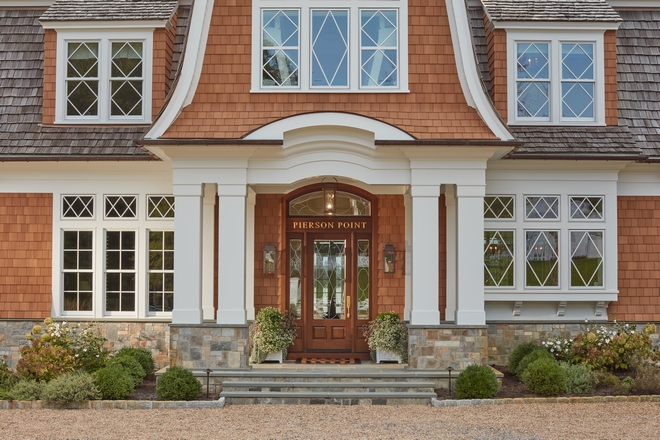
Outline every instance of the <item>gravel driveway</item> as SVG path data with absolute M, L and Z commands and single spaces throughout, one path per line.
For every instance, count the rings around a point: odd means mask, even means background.
M 0 410 L 0 438 L 5 439 L 321 439 L 326 438 L 341 439 L 623 439 L 645 439 L 660 438 L 660 403 L 644 402 L 640 403 L 608 403 L 540 404 L 435 408 L 428 406 L 364 406 L 342 407 L 328 405 L 310 406 L 285 405 L 271 406 L 260 405 L 230 406 L 220 409 L 153 410 Z

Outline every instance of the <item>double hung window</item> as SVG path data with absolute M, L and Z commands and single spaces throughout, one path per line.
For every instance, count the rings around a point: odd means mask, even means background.
M 602 43 L 602 34 L 588 39 L 581 35 L 572 36 L 560 34 L 537 35 L 531 34 L 522 35 L 514 32 L 509 37 L 509 68 L 512 73 L 509 92 L 510 101 L 509 121 L 515 123 L 552 123 L 585 124 L 604 123 L 604 77 Z
M 381 1 L 349 0 L 334 2 L 331 6 L 301 1 L 289 1 L 273 3 L 267 0 L 256 0 L 253 4 L 253 24 L 260 34 L 253 36 L 253 91 L 407 91 L 407 49 L 405 45 L 407 24 L 405 3 L 400 0 Z

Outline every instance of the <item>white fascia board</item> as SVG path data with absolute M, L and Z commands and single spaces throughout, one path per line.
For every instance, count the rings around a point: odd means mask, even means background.
M 660 8 L 660 0 L 608 0 L 608 4 L 613 8 L 626 10 L 627 9 L 632 9 L 655 8 Z
M 561 301 L 573 302 L 594 301 L 617 301 L 618 291 L 591 291 L 583 290 L 559 291 L 556 289 L 553 291 L 549 290 L 541 291 L 537 290 L 528 292 L 523 294 L 519 293 L 498 293 L 494 291 L 485 291 L 484 296 L 484 301 L 504 301 L 509 302 L 513 301 L 536 302 Z
M 43 7 L 48 7 L 52 5 L 55 0 L 0 0 L 0 8 L 20 8 Z
M 494 29 L 517 30 L 539 31 L 550 30 L 577 32 L 583 31 L 587 32 L 613 30 L 617 30 L 622 22 L 580 22 L 576 21 L 566 22 L 538 21 L 491 21 L 491 27 Z
M 467 13 L 467 7 L 464 0 L 447 0 L 446 2 L 458 75 L 464 95 L 469 106 L 473 107 L 496 136 L 502 140 L 513 140 L 514 138 L 500 118 L 491 101 L 487 96 L 482 86 L 478 72 Z
M 193 5 L 183 62 L 175 88 L 166 106 L 160 116 L 154 123 L 149 131 L 145 136 L 146 139 L 156 139 L 162 136 L 179 115 L 183 108 L 191 103 L 196 91 L 202 69 L 214 3 L 214 0 L 196 0 Z
M 151 30 L 159 28 L 167 28 L 170 20 L 106 20 L 102 21 L 90 20 L 84 21 L 52 21 L 42 22 L 43 29 L 68 30 L 90 30 L 94 31 L 105 30 Z

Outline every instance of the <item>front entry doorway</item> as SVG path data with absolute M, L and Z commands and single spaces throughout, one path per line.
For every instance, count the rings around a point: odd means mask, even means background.
M 373 270 L 373 228 L 369 200 L 351 193 L 336 198 L 339 203 L 343 197 L 357 198 L 362 205 L 368 204 L 368 208 L 352 211 L 364 215 L 312 217 L 288 215 L 287 223 L 288 263 L 288 298 L 289 310 L 298 317 L 298 338 L 289 351 L 291 359 L 304 355 L 314 357 L 358 357 L 367 359 L 369 351 L 362 331 L 372 317 L 374 295 Z M 289 214 L 292 206 L 300 197 L 289 202 Z M 309 193 L 302 197 L 311 197 Z

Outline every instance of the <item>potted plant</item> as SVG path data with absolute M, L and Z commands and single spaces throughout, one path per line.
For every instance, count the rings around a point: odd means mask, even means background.
M 261 363 L 267 360 L 275 360 L 282 362 L 286 355 L 288 347 L 294 342 L 296 336 L 297 328 L 294 317 L 287 312 L 283 313 L 277 309 L 272 307 L 266 307 L 259 311 L 254 322 L 250 325 L 250 336 L 252 348 L 252 352 L 250 358 L 250 363 Z
M 408 340 L 408 333 L 407 328 L 396 312 L 379 313 L 376 319 L 368 324 L 365 334 L 371 353 L 372 359 L 377 363 L 384 361 L 396 361 L 400 363 L 407 362 Z

